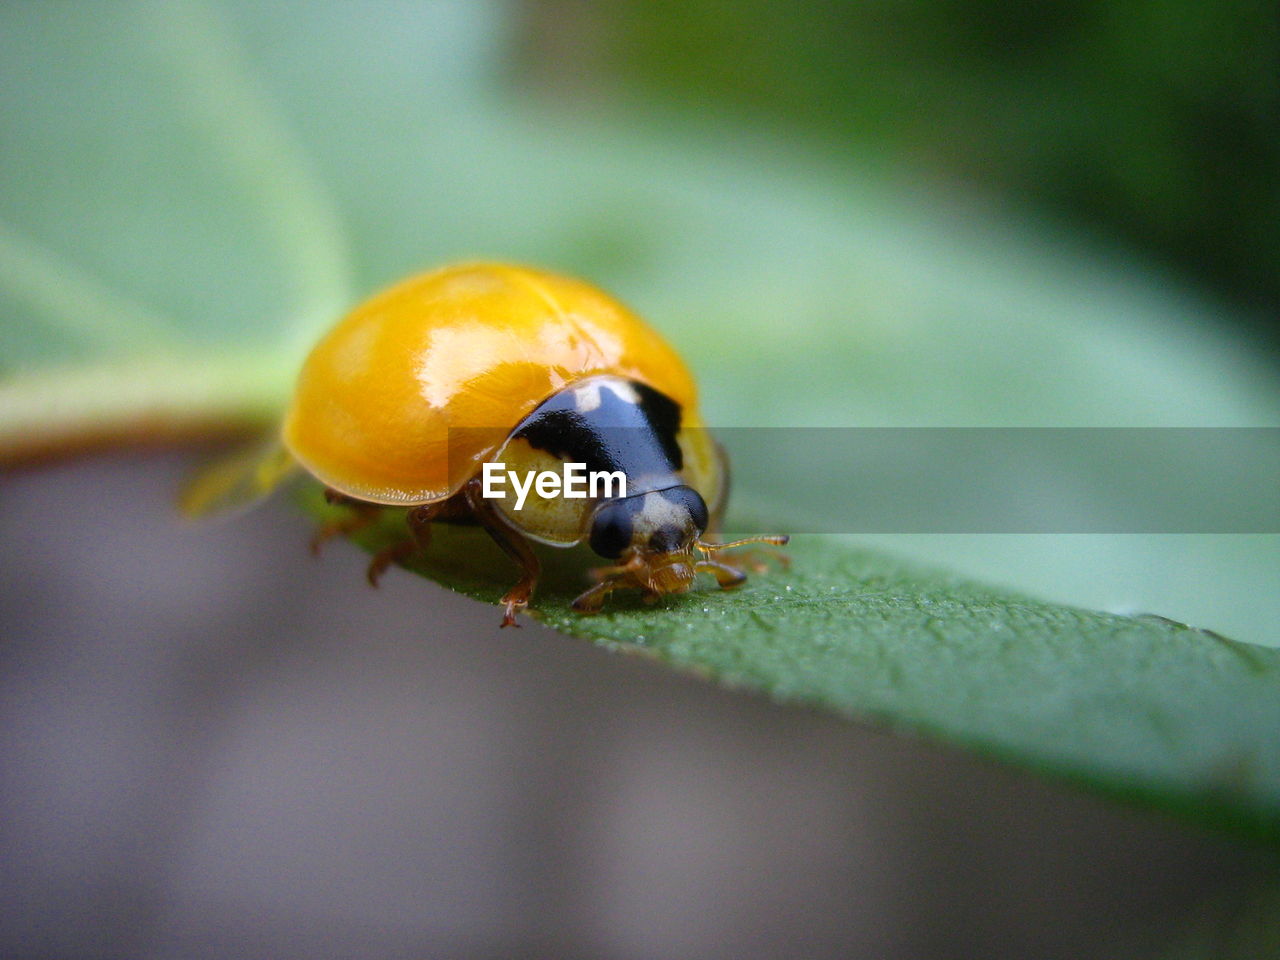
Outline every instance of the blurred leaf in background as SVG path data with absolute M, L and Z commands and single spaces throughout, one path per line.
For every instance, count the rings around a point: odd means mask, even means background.
M 542 77 L 581 96 L 610 81 L 787 126 L 831 143 L 843 156 L 909 167 L 919 175 L 1042 206 L 1094 233 L 1147 250 L 1170 271 L 1190 276 L 1244 309 L 1238 318 L 1274 357 L 1280 345 L 1280 21 L 1272 5 L 1243 0 L 1205 4 L 1182 0 L 1143 0 L 1120 4 L 1083 0 L 1021 6 L 1001 0 L 795 4 L 766 1 L 530 0 L 527 57 Z

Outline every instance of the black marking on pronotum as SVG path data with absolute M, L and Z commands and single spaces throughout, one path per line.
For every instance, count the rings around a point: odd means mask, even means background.
M 603 383 L 599 385 L 599 404 L 588 411 L 579 411 L 577 393 L 584 385 L 578 384 L 563 390 L 545 401 L 513 431 L 513 436 L 566 462 L 585 463 L 587 471 L 622 471 L 630 478 L 672 475 L 683 467 L 683 455 L 677 439 L 681 416 L 680 406 L 658 391 L 634 381 L 626 381 L 638 397 L 639 403 L 627 400 Z
M 644 384 L 637 382 L 633 384 L 640 397 L 640 406 L 676 470 L 683 469 L 683 453 L 677 439 L 681 424 L 681 408 L 677 403 L 658 391 Z

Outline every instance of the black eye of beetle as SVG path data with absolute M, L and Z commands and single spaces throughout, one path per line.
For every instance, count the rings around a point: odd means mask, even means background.
M 592 549 L 601 556 L 610 559 L 617 559 L 631 543 L 633 530 L 632 519 L 632 506 L 626 501 L 618 501 L 602 505 L 593 521 L 589 542 Z

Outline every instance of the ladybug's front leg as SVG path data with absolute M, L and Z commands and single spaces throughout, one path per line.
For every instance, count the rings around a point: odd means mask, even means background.
M 579 613 L 588 614 L 598 613 L 603 607 L 604 600 L 610 592 L 625 585 L 620 577 L 614 576 L 602 580 L 579 595 L 571 604 L 573 610 Z
M 747 574 L 738 568 L 715 561 L 701 560 L 694 565 L 698 571 L 706 571 L 712 573 L 722 589 L 730 589 L 739 586 L 747 580 Z
M 540 571 L 540 564 L 528 540 L 504 522 L 489 502 L 482 496 L 479 478 L 471 480 L 464 489 L 467 503 L 476 519 L 505 553 L 515 561 L 521 570 L 520 580 L 500 599 L 505 608 L 501 627 L 520 626 L 516 619 L 517 614 L 527 608 L 535 590 Z
M 640 575 L 645 569 L 644 564 L 638 556 L 633 556 L 624 564 L 593 568 L 589 573 L 595 584 L 575 598 L 570 607 L 579 613 L 592 614 L 600 612 L 608 595 L 615 590 L 629 587 L 634 588 L 646 589 L 644 582 Z M 654 602 L 661 594 L 649 592 L 646 596 L 646 602 Z

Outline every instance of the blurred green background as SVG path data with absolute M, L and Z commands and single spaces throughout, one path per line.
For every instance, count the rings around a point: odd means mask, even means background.
M 992 0 L 934 3 L 898 0 L 788 4 L 767 0 L 677 2 L 546 0 L 526 3 L 522 67 L 558 92 L 598 98 L 602 86 L 763 123 L 826 145 L 836 156 L 898 168 L 939 183 L 978 191 L 996 202 L 1031 205 L 1100 241 L 1143 250 L 1155 266 L 1201 285 L 1240 308 L 1239 321 L 1274 358 L 1280 341 L 1280 20 L 1269 3 L 1233 0 L 1209 4 L 1144 0 L 1116 4 L 1075 0 L 1029 5 Z

